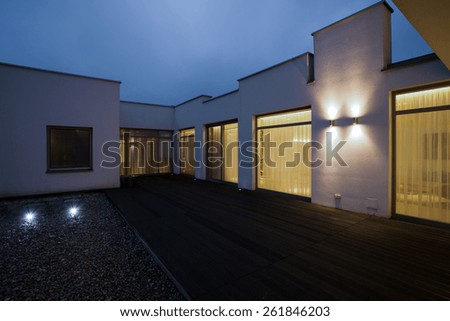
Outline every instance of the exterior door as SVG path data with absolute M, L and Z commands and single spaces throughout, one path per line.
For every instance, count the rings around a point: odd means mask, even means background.
M 207 153 L 208 177 L 209 179 L 218 180 L 234 183 L 238 183 L 238 156 L 239 152 L 238 139 L 238 126 L 237 122 L 222 124 L 208 127 Z

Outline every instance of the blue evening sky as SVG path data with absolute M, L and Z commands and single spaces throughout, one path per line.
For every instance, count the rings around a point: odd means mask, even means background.
M 185 0 L 0 0 L 0 62 L 2 62 L 122 81 L 121 99 L 164 104 L 176 104 L 201 94 L 218 95 L 238 88 L 237 79 L 307 51 L 313 51 L 313 40 L 311 33 L 377 2 L 376 0 Z M 393 42 L 393 60 L 398 61 L 433 52 L 390 0 L 395 11 L 392 16 Z

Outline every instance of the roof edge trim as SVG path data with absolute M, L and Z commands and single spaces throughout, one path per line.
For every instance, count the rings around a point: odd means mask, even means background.
M 393 8 L 384 0 L 383 0 L 374 4 L 359 11 L 341 19 L 326 26 L 317 30 L 310 34 L 313 36 L 318 33 L 336 25 L 341 23 L 358 15 L 377 6 L 382 5 L 383 5 L 392 13 L 394 12 Z
M 0 66 L 4 66 L 8 67 L 17 68 L 28 70 L 41 72 L 54 74 L 73 77 L 88 79 L 93 80 L 94 80 L 117 83 L 121 84 L 122 82 L 121 81 L 102 78 L 89 76 L 82 75 L 69 73 L 38 68 L 26 66 L 0 62 Z
M 306 52 L 299 55 L 283 61 L 274 65 L 271 66 L 258 71 L 246 76 L 239 79 L 238 78 L 238 82 L 257 75 L 264 72 L 268 71 L 274 68 L 278 67 L 282 65 L 293 61 L 308 55 L 314 56 L 314 54 L 310 52 Z

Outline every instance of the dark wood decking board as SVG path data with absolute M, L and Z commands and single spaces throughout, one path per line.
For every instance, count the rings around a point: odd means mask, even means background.
M 106 191 L 108 196 L 168 270 L 192 299 L 216 300 L 373 300 L 450 299 L 450 234 L 449 230 L 378 218 L 314 205 L 291 197 L 258 191 L 254 192 L 240 191 L 234 186 L 193 180 L 187 177 L 171 176 L 139 177 L 134 187 Z

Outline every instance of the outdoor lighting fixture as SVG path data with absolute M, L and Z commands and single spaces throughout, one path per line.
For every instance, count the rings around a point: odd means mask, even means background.
M 334 127 L 335 125 L 335 120 L 329 120 L 329 127 Z
M 354 125 L 358 125 L 359 123 L 359 118 L 358 117 L 354 117 L 352 118 L 353 124 Z
M 71 207 L 69 210 L 70 215 L 73 217 L 77 215 L 78 213 L 78 208 L 74 207 Z
M 25 215 L 25 220 L 29 222 L 31 222 L 34 218 L 34 213 L 32 212 L 27 212 Z

